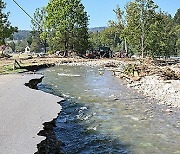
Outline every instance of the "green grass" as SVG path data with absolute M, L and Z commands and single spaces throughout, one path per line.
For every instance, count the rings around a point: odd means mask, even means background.
M 7 74 L 20 73 L 27 71 L 26 69 L 16 69 L 14 70 L 12 65 L 4 65 L 4 66 L 0 68 L 0 74 Z

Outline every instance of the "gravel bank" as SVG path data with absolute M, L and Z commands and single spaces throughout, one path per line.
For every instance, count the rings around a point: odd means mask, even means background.
M 133 88 L 137 90 L 139 92 L 143 93 L 143 94 L 152 98 L 158 99 L 160 104 L 164 104 L 170 106 L 176 107 L 180 107 L 180 80 L 162 80 L 159 76 L 155 75 L 151 75 L 153 76 L 146 76 L 144 77 L 139 81 L 132 82 L 131 84 L 128 84 L 128 86 Z
M 46 138 L 37 135 L 38 132 L 43 129 L 43 123 L 50 121 L 54 118 L 56 118 L 61 109 L 60 105 L 56 103 L 63 99 L 41 91 L 33 90 L 23 85 L 28 81 L 33 78 L 39 78 L 39 75 L 25 75 L 15 74 L 13 75 L 4 75 L 0 76 L 0 125 L 1 123 L 0 132 L 0 148 L 1 154 L 31 154 L 37 152 L 37 144 Z

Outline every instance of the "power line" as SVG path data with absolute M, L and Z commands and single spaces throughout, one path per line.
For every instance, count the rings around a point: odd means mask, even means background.
M 35 21 L 37 25 L 38 24 L 42 29 L 42 26 L 33 18 L 29 15 L 30 14 L 26 12 L 15 0 L 11 0 L 25 13 L 32 21 L 33 19 L 34 23 Z
M 26 14 L 32 21 L 33 21 L 37 24 L 43 29 L 41 30 L 45 29 L 42 27 L 42 25 L 41 25 L 33 18 L 18 4 L 15 0 L 11 0 Z M 46 38 L 43 40 L 45 41 L 44 45 L 45 51 L 46 53 Z M 46 31 L 47 30 L 45 30 L 45 31 Z

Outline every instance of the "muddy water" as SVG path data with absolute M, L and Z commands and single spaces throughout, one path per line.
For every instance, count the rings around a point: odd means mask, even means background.
M 157 104 L 156 100 L 150 100 L 132 90 L 127 88 L 120 79 L 113 76 L 111 72 L 103 70 L 97 70 L 100 68 L 93 68 L 82 66 L 59 66 L 57 67 L 51 68 L 41 71 L 45 76 L 44 82 L 40 85 L 40 89 L 56 95 L 62 96 L 67 99 L 61 103 L 63 108 L 56 122 L 57 126 L 54 130 L 58 140 L 64 141 L 63 151 L 66 153 L 80 153 L 84 154 L 95 153 L 119 153 L 152 154 L 158 153 L 159 154 L 174 154 L 180 153 L 180 114 L 178 110 L 175 110 L 171 113 L 166 112 L 167 107 Z

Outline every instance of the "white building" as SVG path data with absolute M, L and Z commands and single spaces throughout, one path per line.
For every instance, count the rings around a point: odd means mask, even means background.
M 30 54 L 31 50 L 29 46 L 26 46 L 25 51 L 26 54 Z

